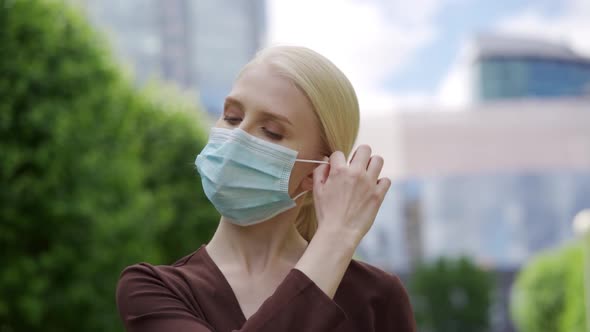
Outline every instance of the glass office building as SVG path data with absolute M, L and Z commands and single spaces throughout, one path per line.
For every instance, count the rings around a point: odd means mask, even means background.
M 117 54 L 124 64 L 131 68 L 138 83 L 141 84 L 155 77 L 172 82 L 194 94 L 212 115 L 218 115 L 222 110 L 224 98 L 229 91 L 238 72 L 254 55 L 263 44 L 266 33 L 266 1 L 200 0 L 70 0 L 74 3 L 80 4 L 94 24 L 107 33 Z
M 474 68 L 476 93 L 476 99 L 483 102 L 498 100 L 520 98 L 541 98 L 570 97 L 590 95 L 590 59 L 579 55 L 564 45 L 547 42 L 514 38 L 484 36 L 476 39 L 475 46 Z
M 573 237 L 571 223 L 576 213 L 590 206 L 590 172 L 551 171 L 534 173 L 514 172 L 453 176 L 422 179 L 410 179 L 394 183 L 377 217 L 376 223 L 359 250 L 360 256 L 374 263 L 399 272 L 407 271 L 422 260 L 428 261 L 441 256 L 456 257 L 463 255 L 472 256 L 478 263 L 500 269 L 514 269 L 538 252 L 564 243 Z M 413 215 L 417 209 L 419 216 Z
M 541 251 L 565 244 L 574 237 L 571 224 L 575 215 L 582 210 L 590 208 L 590 114 L 587 100 L 581 98 L 558 98 L 550 100 L 523 100 L 473 105 L 461 112 L 444 112 L 437 110 L 395 113 L 363 119 L 358 141 L 371 145 L 375 153 L 382 155 L 386 161 L 382 174 L 392 179 L 392 185 L 376 218 L 373 226 L 359 247 L 358 256 L 372 263 L 396 272 L 408 272 L 423 261 L 430 261 L 442 256 L 455 257 L 466 255 L 483 265 L 500 270 L 513 270 Z

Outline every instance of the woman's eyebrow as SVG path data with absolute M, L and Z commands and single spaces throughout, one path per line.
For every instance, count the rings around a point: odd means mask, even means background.
M 264 111 L 260 111 L 261 115 L 264 117 L 276 120 L 287 123 L 291 126 L 293 126 L 292 122 L 285 116 L 280 114 L 275 113 L 263 110 Z M 245 109 L 243 104 L 238 100 L 232 97 L 228 96 L 225 100 L 225 105 L 229 104 L 234 105 L 240 109 L 243 110 Z
M 243 110 L 244 108 L 242 103 L 236 99 L 228 96 L 225 100 L 225 106 L 227 107 L 228 104 L 234 105 L 238 107 L 239 109 Z
M 281 115 L 279 114 L 266 111 L 261 111 L 262 115 L 267 118 L 269 118 L 283 122 L 284 122 L 290 125 L 290 126 L 294 126 L 293 125 L 286 116 Z

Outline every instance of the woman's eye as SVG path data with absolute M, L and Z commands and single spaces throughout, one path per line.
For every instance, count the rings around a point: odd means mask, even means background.
M 234 126 L 239 124 L 240 123 L 242 119 L 237 117 L 230 117 L 226 116 L 223 118 L 225 122 L 229 123 L 230 125 L 234 125 Z
M 283 135 L 272 132 L 265 128 L 262 128 L 264 132 L 267 136 L 268 137 L 273 140 L 279 140 L 283 139 Z

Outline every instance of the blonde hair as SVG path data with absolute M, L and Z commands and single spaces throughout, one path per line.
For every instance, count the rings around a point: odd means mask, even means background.
M 352 149 L 358 133 L 359 125 L 359 105 L 353 86 L 343 73 L 329 60 L 315 51 L 304 47 L 288 46 L 275 46 L 260 50 L 253 60 L 245 66 L 242 72 L 251 66 L 262 63 L 268 65 L 279 75 L 293 82 L 307 97 L 320 124 L 323 147 L 321 152 L 327 156 L 336 151 L 341 151 L 348 157 Z M 295 222 L 298 231 L 309 242 L 317 230 L 317 220 L 312 193 L 304 194 L 303 202 Z

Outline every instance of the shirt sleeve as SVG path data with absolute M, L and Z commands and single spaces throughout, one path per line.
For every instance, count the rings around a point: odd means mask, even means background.
M 211 332 L 215 331 L 198 312 L 194 306 L 186 300 L 183 293 L 160 278 L 151 269 L 144 265 L 135 265 L 125 270 L 120 279 L 117 289 L 117 304 L 120 315 L 128 332 L 157 332 L 165 331 L 186 332 Z M 308 331 L 312 332 L 330 331 L 346 319 L 346 313 L 331 299 L 310 279 L 301 271 L 292 269 L 275 291 L 245 323 L 237 332 L 245 332 Z
M 261 331 L 265 332 L 278 331 L 308 331 L 312 332 L 331 331 L 347 318 L 345 312 L 310 279 L 302 272 L 296 269 L 292 269 L 285 279 L 279 286 L 273 295 L 267 299 L 256 313 L 251 316 L 240 331 Z
M 411 332 L 416 332 L 416 325 L 413 312 L 408 294 L 401 281 L 398 276 L 393 276 L 392 281 L 389 288 L 390 292 L 388 303 L 385 307 L 386 313 L 382 316 L 386 317 L 386 326 L 378 330 L 388 331 Z

